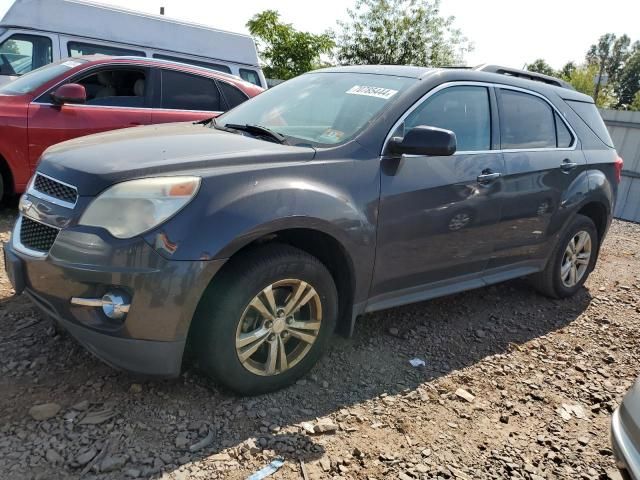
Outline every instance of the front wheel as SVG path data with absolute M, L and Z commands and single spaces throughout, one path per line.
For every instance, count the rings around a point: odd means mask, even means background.
M 590 218 L 582 215 L 576 215 L 566 232 L 560 240 L 544 271 L 532 276 L 532 284 L 545 295 L 556 298 L 564 298 L 572 295 L 582 287 L 596 263 L 599 247 L 599 239 L 595 225 Z
M 298 249 L 285 245 L 269 245 L 255 249 L 235 260 L 206 293 L 196 313 L 195 324 L 195 341 L 199 362 L 207 374 L 230 389 L 242 394 L 260 394 L 290 385 L 307 372 L 319 359 L 335 328 L 338 306 L 336 287 L 330 273 L 322 263 L 314 257 Z

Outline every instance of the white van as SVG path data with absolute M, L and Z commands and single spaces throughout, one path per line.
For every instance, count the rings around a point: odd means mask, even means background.
M 201 25 L 174 20 L 158 15 L 153 15 L 76 0 L 16 0 L 0 22 L 0 85 L 34 69 L 62 58 L 93 54 L 151 57 L 197 65 L 237 75 L 245 80 L 265 88 L 267 84 L 259 65 L 255 43 L 251 36 L 223 31 Z

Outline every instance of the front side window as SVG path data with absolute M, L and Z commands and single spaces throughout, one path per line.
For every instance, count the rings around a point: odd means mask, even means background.
M 240 77 L 244 80 L 254 84 L 258 86 L 261 86 L 261 84 L 259 76 L 257 72 L 253 70 L 245 69 L 241 68 L 239 71 L 240 75 Z
M 368 125 L 382 112 L 390 107 L 402 93 L 417 80 L 413 78 L 361 73 L 339 72 L 320 72 L 305 74 L 285 82 L 264 92 L 216 119 L 216 125 L 239 124 L 261 125 L 285 136 L 290 144 L 299 145 L 329 146 L 345 143 Z
M 86 105 L 113 106 L 117 107 L 138 108 L 145 107 L 145 94 L 147 86 L 147 71 L 143 69 L 102 69 L 78 80 L 75 82 L 84 86 L 87 93 L 87 98 Z
M 557 144 L 555 127 L 554 112 L 550 105 L 542 99 L 536 96 L 512 90 L 501 89 L 499 97 L 500 113 L 501 143 L 503 149 L 555 148 Z
M 161 108 L 170 109 L 204 111 L 223 111 L 220 93 L 213 79 L 171 70 L 161 70 Z
M 477 86 L 456 86 L 443 89 L 430 96 L 407 117 L 404 123 L 404 133 L 414 127 L 422 125 L 441 128 L 453 131 L 456 135 L 458 151 L 485 151 L 491 149 L 491 120 L 488 88 Z
M 76 57 L 86 55 L 93 55 L 97 54 L 113 56 L 146 56 L 144 52 L 117 47 L 103 45 L 93 44 L 72 41 L 67 44 L 69 56 Z
M 0 75 L 22 75 L 52 62 L 52 43 L 49 37 L 40 36 L 25 34 L 15 34 L 10 37 L 0 44 Z

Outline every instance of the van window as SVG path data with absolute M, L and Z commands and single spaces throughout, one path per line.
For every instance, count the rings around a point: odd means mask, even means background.
M 247 100 L 249 98 L 244 93 L 234 86 L 222 81 L 217 82 L 221 90 L 226 102 L 228 109 L 231 109 Z
M 557 143 L 555 129 L 554 112 L 550 105 L 542 99 L 536 96 L 512 90 L 501 89 L 499 97 L 500 112 L 501 144 L 503 149 L 555 148 Z
M 231 73 L 231 70 L 228 66 L 224 65 L 206 62 L 184 58 L 170 56 L 159 54 L 154 54 L 152 58 L 177 62 L 206 68 L 227 73 Z
M 404 131 L 419 125 L 433 126 L 453 131 L 457 136 L 457 151 L 476 151 L 491 150 L 491 122 L 489 96 L 487 87 L 471 86 L 457 86 L 444 89 L 427 98 L 423 103 L 406 118 Z
M 239 69 L 240 77 L 245 80 L 258 86 L 262 86 L 260 80 L 258 73 L 256 71 L 247 69 Z
M 222 111 L 221 100 L 220 93 L 213 79 L 171 70 L 161 70 L 161 108 L 172 109 L 206 111 Z
M 0 75 L 21 75 L 48 64 L 52 62 L 52 43 L 49 37 L 24 34 L 14 34 L 3 42 L 0 46 Z
M 110 46 L 85 43 L 71 41 L 67 43 L 68 52 L 69 56 L 74 57 L 98 54 L 116 56 L 139 56 L 146 57 L 145 53 L 141 51 L 131 50 L 123 48 Z
M 86 105 L 113 106 L 117 107 L 138 108 L 145 107 L 145 95 L 147 84 L 147 72 L 143 69 L 105 69 L 93 73 L 75 82 L 84 86 L 87 93 L 87 98 Z

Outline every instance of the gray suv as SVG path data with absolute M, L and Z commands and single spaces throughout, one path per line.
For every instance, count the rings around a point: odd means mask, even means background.
M 315 364 L 336 330 L 350 335 L 358 315 L 525 276 L 544 294 L 559 298 L 575 294 L 593 269 L 611 217 L 623 165 L 591 98 L 571 89 L 557 79 L 488 66 L 477 69 L 436 69 L 395 66 L 365 66 L 324 69 L 303 75 L 263 93 L 214 120 L 134 128 L 75 139 L 47 149 L 20 204 L 20 214 L 5 253 L 7 270 L 17 293 L 23 292 L 101 359 L 114 366 L 143 374 L 177 376 L 189 348 L 203 370 L 222 384 L 240 393 L 255 394 L 288 386 Z

